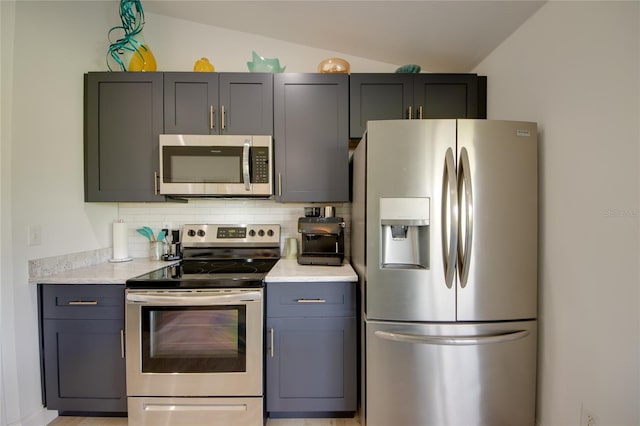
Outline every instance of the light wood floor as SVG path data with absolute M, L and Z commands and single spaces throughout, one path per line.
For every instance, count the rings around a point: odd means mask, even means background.
M 82 417 L 60 416 L 53 420 L 48 426 L 127 426 L 127 418 L 119 417 Z M 357 414 L 355 418 L 325 419 L 267 419 L 267 426 L 361 426 Z

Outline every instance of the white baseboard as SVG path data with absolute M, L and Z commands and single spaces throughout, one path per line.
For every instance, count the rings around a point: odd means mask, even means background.
M 22 419 L 17 422 L 8 424 L 8 426 L 45 426 L 59 416 L 57 411 L 49 410 L 43 408 L 41 411 L 37 412 L 25 419 Z

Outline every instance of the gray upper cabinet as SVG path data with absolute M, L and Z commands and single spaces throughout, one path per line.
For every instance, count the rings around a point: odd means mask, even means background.
M 484 118 L 479 116 L 479 77 L 474 74 L 416 74 L 414 78 L 414 107 L 413 118 Z
M 486 77 L 469 74 L 352 74 L 350 80 L 350 138 L 362 138 L 368 120 L 439 118 L 486 118 Z
M 413 103 L 413 74 L 352 74 L 350 78 L 350 138 L 359 138 L 363 135 L 368 120 L 379 120 L 402 119 L 408 118 L 407 114 Z
M 274 135 L 276 200 L 283 202 L 336 202 L 349 201 L 348 145 L 349 141 L 349 77 L 345 74 L 306 74 L 286 73 L 274 75 Z
M 85 74 L 85 133 L 84 137 L 85 171 L 85 201 L 119 202 L 124 201 L 163 201 L 164 197 L 157 195 L 155 190 L 158 167 L 158 140 L 163 128 L 163 75 L 159 73 L 96 72 Z
M 198 72 L 164 72 L 164 129 L 166 134 L 216 134 L 273 135 L 273 73 L 220 73 Z

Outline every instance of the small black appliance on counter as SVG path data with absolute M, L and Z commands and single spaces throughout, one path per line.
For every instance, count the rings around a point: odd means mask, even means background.
M 301 243 L 301 252 L 297 259 L 298 263 L 302 265 L 321 265 L 338 266 L 342 265 L 344 258 L 344 231 L 345 223 L 343 218 L 339 217 L 301 217 L 298 221 L 298 232 L 302 234 Z
M 182 251 L 180 239 L 180 230 L 171 230 L 171 242 L 169 252 L 163 255 L 163 260 L 169 261 L 178 260 L 182 258 Z

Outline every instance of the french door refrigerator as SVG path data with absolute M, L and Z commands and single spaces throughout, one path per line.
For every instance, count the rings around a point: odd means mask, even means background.
M 535 425 L 537 314 L 537 127 L 535 123 L 481 120 L 397 120 L 368 122 L 366 133 L 353 155 L 352 263 L 359 274 L 363 315 L 362 350 L 362 418 L 366 426 Z

